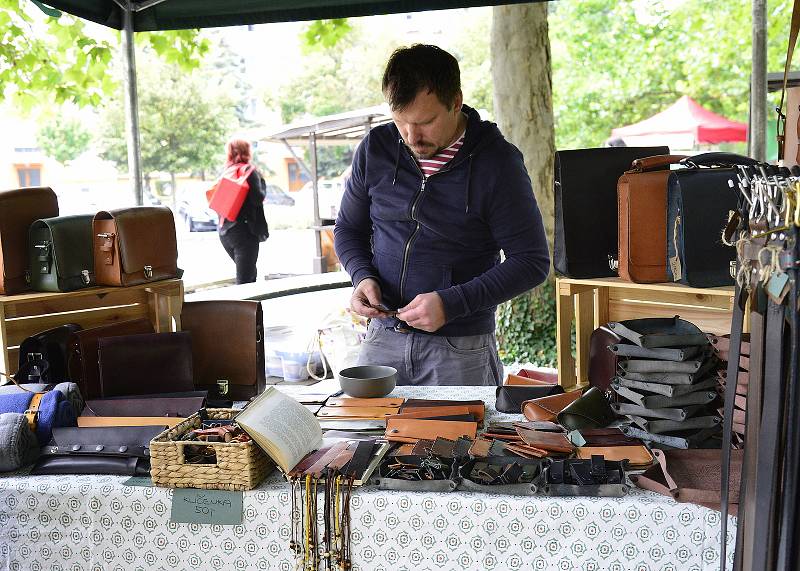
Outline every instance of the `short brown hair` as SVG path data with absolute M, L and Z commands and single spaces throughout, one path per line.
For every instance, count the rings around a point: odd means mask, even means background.
M 410 104 L 423 88 L 436 95 L 440 102 L 448 108 L 452 108 L 461 89 L 459 65 L 454 56 L 436 46 L 424 44 L 415 44 L 409 47 L 398 48 L 394 51 L 387 64 L 382 81 L 382 90 L 392 110 L 401 110 Z
M 250 142 L 242 139 L 231 139 L 226 145 L 227 161 L 234 164 L 243 163 L 248 163 L 252 158 Z

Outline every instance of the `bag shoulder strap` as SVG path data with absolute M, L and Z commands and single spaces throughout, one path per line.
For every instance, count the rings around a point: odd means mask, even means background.
M 785 135 L 785 128 L 786 116 L 783 112 L 788 81 L 788 75 L 791 67 L 791 63 L 800 28 L 800 0 L 794 0 L 790 29 L 789 39 L 781 94 L 780 104 L 777 109 L 778 117 L 777 130 L 778 152 L 778 160 L 782 160 L 784 155 Z
M 39 408 L 45 393 L 34 393 L 29 405 L 24 414 L 31 431 L 35 433 L 37 425 Z

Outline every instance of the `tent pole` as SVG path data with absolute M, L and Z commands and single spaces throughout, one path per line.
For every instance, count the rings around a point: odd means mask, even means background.
M 752 60 L 750 98 L 750 115 L 748 139 L 749 143 L 749 155 L 756 160 L 766 161 L 766 128 L 767 96 L 767 28 L 766 24 L 767 8 L 767 0 L 752 0 L 752 7 Z
M 133 25 L 133 5 L 131 0 L 119 3 L 122 9 L 123 21 L 122 44 L 124 56 L 124 72 L 123 77 L 125 92 L 126 133 L 127 143 L 129 176 L 131 188 L 136 205 L 143 205 L 143 197 L 140 134 L 135 56 L 135 45 Z
M 316 257 L 313 262 L 313 273 L 323 273 L 327 271 L 327 267 L 322 254 L 321 235 L 322 230 L 321 225 L 321 218 L 319 214 L 318 173 L 318 163 L 316 133 L 312 131 L 309 136 L 309 152 L 311 163 L 311 172 L 313 196 L 314 220 Z

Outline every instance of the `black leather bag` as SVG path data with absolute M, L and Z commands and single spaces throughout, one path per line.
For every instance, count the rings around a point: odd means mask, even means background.
M 69 323 L 58 327 L 38 333 L 25 339 L 20 345 L 18 367 L 15 379 L 20 383 L 58 383 L 70 380 L 67 365 L 68 343 L 70 338 L 73 333 L 82 329 L 79 324 Z
M 723 244 L 721 235 L 729 220 L 729 213 L 737 210 L 738 196 L 736 191 L 737 175 L 736 165 L 754 165 L 758 163 L 754 159 L 731 153 L 714 153 L 696 155 L 682 160 L 680 164 L 686 167 L 671 173 L 668 180 L 667 223 L 667 274 L 670 281 L 701 288 L 733 285 L 732 263 L 736 258 L 735 248 Z
M 30 227 L 28 245 L 30 264 L 31 288 L 36 291 L 53 292 L 66 292 L 88 287 L 94 284 L 94 265 L 92 231 L 93 215 L 75 215 L 36 220 Z
M 166 428 L 159 426 L 143 426 L 138 427 L 66 428 L 54 428 L 51 442 L 42 449 L 42 454 L 30 474 L 38 475 L 85 474 L 91 475 L 102 474 L 137 476 L 148 476 L 150 469 L 150 458 L 149 445 L 151 440 Z
M 118 336 L 99 339 L 99 362 L 101 397 L 125 396 L 190 391 L 194 391 L 191 342 L 190 332 L 176 332 Z
M 557 421 L 569 431 L 578 430 L 586 428 L 605 428 L 614 421 L 616 417 L 604 393 L 596 387 L 592 387 L 579 398 L 571 403 L 558 414 Z
M 618 257 L 618 218 L 617 185 L 619 177 L 630 168 L 633 160 L 650 156 L 669 154 L 669 148 L 665 146 L 652 147 L 613 147 L 557 151 L 555 157 L 555 217 L 554 268 L 559 274 L 574 278 L 589 278 L 612 277 L 617 275 L 615 262 Z
M 529 400 L 564 393 L 562 385 L 538 386 L 514 386 L 505 385 L 496 388 L 496 400 L 495 407 L 497 411 L 505 413 L 522 414 L 522 406 L 525 401 Z

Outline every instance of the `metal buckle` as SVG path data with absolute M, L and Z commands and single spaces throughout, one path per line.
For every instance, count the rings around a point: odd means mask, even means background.
M 150 279 L 152 279 L 153 274 L 153 270 L 151 265 L 145 265 L 143 269 L 145 278 Z
M 229 390 L 229 381 L 227 380 L 217 380 L 216 382 L 218 389 L 220 395 L 227 395 Z
M 89 270 L 85 270 L 87 269 L 81 271 L 81 277 L 84 284 L 88 285 L 91 283 L 91 279 L 89 274 Z
M 613 271 L 618 271 L 619 265 L 619 261 L 613 258 L 613 256 L 609 254 L 607 257 L 608 257 L 608 262 L 609 268 Z

